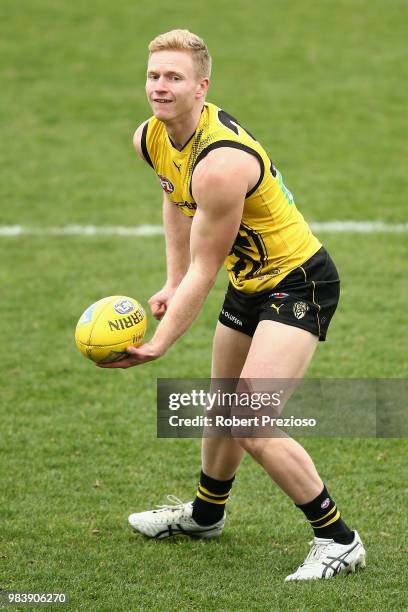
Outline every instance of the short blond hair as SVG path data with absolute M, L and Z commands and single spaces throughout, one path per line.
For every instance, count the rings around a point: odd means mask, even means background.
M 196 68 L 196 74 L 198 78 L 210 77 L 212 60 L 205 42 L 199 37 L 190 31 L 182 29 L 177 29 L 160 34 L 151 41 L 148 47 L 150 54 L 158 51 L 169 50 L 177 50 L 190 52 Z

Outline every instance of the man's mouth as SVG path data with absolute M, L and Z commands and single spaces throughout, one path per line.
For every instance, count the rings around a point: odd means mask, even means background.
M 171 100 L 156 98 L 155 97 L 154 102 L 155 102 L 163 104 L 166 104 L 171 102 Z

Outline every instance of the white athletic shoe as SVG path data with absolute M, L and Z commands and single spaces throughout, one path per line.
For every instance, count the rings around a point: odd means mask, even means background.
M 226 514 L 225 513 L 221 520 L 214 524 L 209 526 L 200 526 L 192 517 L 192 502 L 184 503 L 174 496 L 168 494 L 167 499 L 172 503 L 167 505 L 159 506 L 154 510 L 131 514 L 128 518 L 128 522 L 133 529 L 149 537 L 161 539 L 180 534 L 187 535 L 192 537 L 209 538 L 215 537 L 220 535 L 224 526 Z
M 346 545 L 337 543 L 332 539 L 327 539 L 316 537 L 309 543 L 312 547 L 304 562 L 294 573 L 287 576 L 285 581 L 320 579 L 328 579 L 342 572 L 349 573 L 366 566 L 366 552 L 357 531 L 354 531 L 354 539 L 351 543 Z

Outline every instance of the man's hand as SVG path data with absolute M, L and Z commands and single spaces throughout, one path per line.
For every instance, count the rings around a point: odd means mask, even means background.
M 157 359 L 163 355 L 165 351 L 161 350 L 150 342 L 148 342 L 136 348 L 132 346 L 127 347 L 126 352 L 130 355 L 126 358 L 120 361 L 109 363 L 97 363 L 96 365 L 101 368 L 116 368 L 127 369 L 127 368 L 143 364 Z
M 173 297 L 176 290 L 178 286 L 170 286 L 166 284 L 163 288 L 151 297 L 148 301 L 153 315 L 155 319 L 160 320 L 162 319 L 168 308 L 170 302 Z

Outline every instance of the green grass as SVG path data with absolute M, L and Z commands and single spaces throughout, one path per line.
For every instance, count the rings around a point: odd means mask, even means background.
M 199 473 L 199 440 L 157 440 L 155 394 L 157 377 L 205 377 L 209 374 L 211 338 L 227 280 L 223 272 L 195 325 L 162 360 L 128 372 L 98 370 L 80 356 L 72 342 L 75 322 L 88 303 L 109 294 L 130 294 L 145 303 L 164 279 L 163 238 L 1 237 L 0 313 L 4 335 L 0 390 L 1 432 L 0 586 L 5 589 L 70 592 L 72 610 L 404 610 L 403 579 L 408 547 L 405 539 L 404 440 L 308 439 L 303 440 L 349 523 L 358 527 L 368 548 L 368 570 L 351 577 L 313 584 L 286 584 L 281 580 L 304 558 L 310 533 L 301 515 L 248 457 L 243 463 L 229 505 L 230 517 L 223 537 L 217 542 L 178 541 L 157 543 L 132 535 L 125 526 L 128 513 L 164 503 L 167 492 L 190 499 Z M 131 148 L 132 130 L 150 113 L 142 93 L 147 42 L 158 32 L 180 25 L 194 29 L 208 41 L 214 60 L 214 80 L 210 99 L 238 117 L 267 147 L 307 220 L 406 220 L 406 104 L 401 83 L 406 82 L 404 1 L 315 1 L 312 6 L 301 1 L 247 4 L 212 0 L 193 9 L 185 0 L 170 9 L 162 0 L 149 6 L 127 0 L 117 5 L 98 0 L 89 5 L 3 0 L 0 11 L 1 136 L 5 145 L 0 152 L 1 225 L 58 226 L 73 223 L 136 225 L 161 222 L 160 193 L 150 169 L 137 162 Z M 325 344 L 321 345 L 308 375 L 343 378 L 407 378 L 408 368 L 402 334 L 405 328 L 407 235 L 321 235 L 342 273 L 342 300 Z

